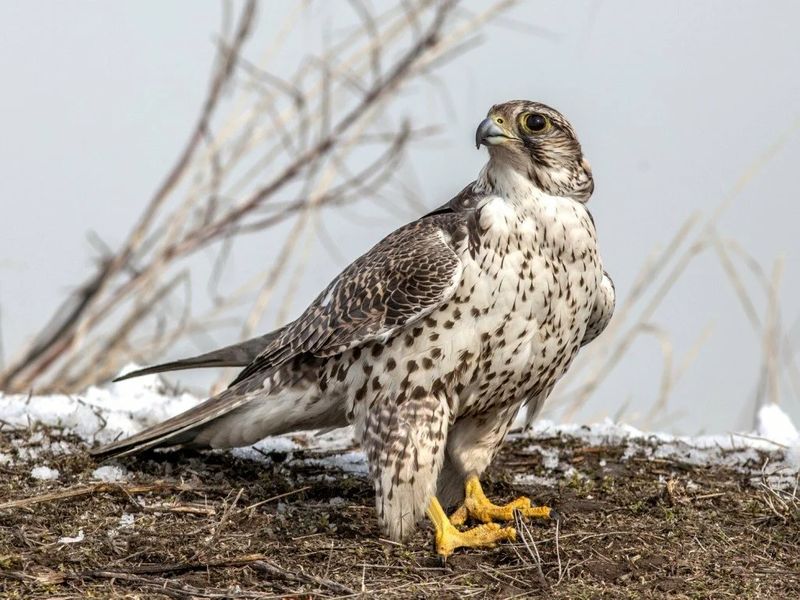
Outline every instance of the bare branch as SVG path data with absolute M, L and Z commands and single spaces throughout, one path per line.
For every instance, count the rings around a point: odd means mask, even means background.
M 251 304 L 244 332 L 259 324 L 276 287 L 288 273 L 288 297 L 298 287 L 315 230 L 320 240 L 326 240 L 319 209 L 339 207 L 361 200 L 380 201 L 386 185 L 400 188 L 400 198 L 379 205 L 400 212 L 402 200 L 410 206 L 417 200 L 396 178 L 406 144 L 432 132 L 430 123 L 412 131 L 405 123 L 393 126 L 383 117 L 400 89 L 415 80 L 437 82 L 431 71 L 464 50 L 464 42 L 511 3 L 498 0 L 470 19 L 453 19 L 456 1 L 408 0 L 373 11 L 364 0 L 351 0 L 356 23 L 327 43 L 321 53 L 300 58 L 294 72 L 274 73 L 267 65 L 296 30 L 310 3 L 295 3 L 267 40 L 266 48 L 257 61 L 243 56 L 244 44 L 254 39 L 256 2 L 249 0 L 234 14 L 234 3 L 224 3 L 210 84 L 195 123 L 180 153 L 117 251 L 97 241 L 100 260 L 94 273 L 81 285 L 36 337 L 31 347 L 0 370 L 0 389 L 25 390 L 36 384 L 38 391 L 76 387 L 109 376 L 127 360 L 166 350 L 181 339 L 202 334 L 205 328 L 235 321 L 232 311 Z M 273 230 L 285 222 L 289 231 L 270 266 L 243 284 L 224 277 L 234 292 L 219 289 L 228 258 L 236 256 L 239 238 L 251 232 Z M 190 260 L 209 247 L 215 256 L 206 285 L 212 305 L 203 316 L 191 314 Z M 352 149 L 373 143 L 375 149 L 351 159 Z M 181 304 L 171 293 L 182 283 L 187 295 Z M 285 316 L 289 307 L 286 298 L 278 313 Z

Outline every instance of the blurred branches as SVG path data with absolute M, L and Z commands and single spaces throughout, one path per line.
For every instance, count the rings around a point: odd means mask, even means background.
M 549 405 L 561 408 L 561 418 L 570 423 L 596 396 L 598 390 L 642 336 L 649 336 L 657 341 L 661 355 L 660 383 L 655 401 L 650 409 L 635 415 L 625 415 L 625 422 L 636 422 L 647 430 L 667 424 L 677 415 L 668 413 L 670 397 L 676 386 L 695 361 L 713 329 L 711 322 L 700 331 L 684 355 L 676 362 L 671 328 L 655 323 L 655 315 L 691 265 L 701 256 L 711 252 L 716 258 L 762 348 L 759 381 L 751 396 L 753 410 L 749 417 L 752 427 L 756 426 L 758 410 L 767 403 L 779 403 L 782 398 L 788 396 L 800 399 L 800 372 L 797 365 L 796 346 L 783 324 L 779 298 L 783 259 L 777 259 L 770 273 L 734 239 L 724 239 L 719 232 L 721 218 L 752 180 L 788 142 L 800 128 L 799 120 L 759 156 L 733 186 L 731 190 L 704 219 L 699 212 L 689 216 L 663 249 L 657 249 L 647 257 L 632 285 L 618 302 L 613 319 L 604 333 L 585 349 L 560 383 Z M 624 402 L 616 416 L 621 417 L 629 407 Z M 607 404 L 597 411 L 607 417 Z M 764 306 L 764 315 L 760 316 L 756 306 Z M 698 289 L 698 297 L 705 292 Z
M 324 22 L 317 39 L 304 39 L 317 12 L 330 10 L 331 2 L 269 3 L 225 1 L 207 89 L 185 142 L 152 197 L 145 201 L 124 240 L 112 246 L 93 234 L 90 240 L 99 253 L 94 270 L 17 356 L 4 352 L 0 330 L 0 391 L 21 392 L 75 391 L 113 377 L 127 362 L 150 363 L 175 347 L 223 327 L 232 328 L 242 340 L 258 333 L 269 310 L 287 319 L 294 291 L 313 268 L 311 246 L 317 240 L 335 255 L 335 237 L 328 232 L 321 210 L 344 212 L 355 203 L 377 202 L 398 221 L 421 211 L 408 179 L 401 175 L 408 145 L 436 134 L 438 122 L 404 119 L 404 99 L 416 91 L 435 92 L 445 105 L 452 103 L 436 71 L 474 47 L 489 20 L 518 30 L 523 24 L 502 17 L 512 0 L 493 0 L 475 14 L 452 0 L 402 0 L 372 4 L 363 0 L 336 3 L 335 23 Z M 617 311 L 607 331 L 583 351 L 546 406 L 564 420 L 587 419 L 608 414 L 610 404 L 601 389 L 625 358 L 646 344 L 655 344 L 660 354 L 660 371 L 652 374 L 655 390 L 651 407 L 624 417 L 646 428 L 667 424 L 675 417 L 670 399 L 710 338 L 714 324 L 702 325 L 684 349 L 675 344 L 672 327 L 659 321 L 659 311 L 677 284 L 700 257 L 713 256 L 731 287 L 762 351 L 759 383 L 741 394 L 751 394 L 754 417 L 761 404 L 778 401 L 786 390 L 800 399 L 800 372 L 796 357 L 797 337 L 786 333 L 778 299 L 783 263 L 764 268 L 735 241 L 721 235 L 721 216 L 746 186 L 800 128 L 798 122 L 759 157 L 711 214 L 690 216 L 663 248 L 644 258 L 640 273 L 626 290 L 620 289 Z M 256 234 L 269 253 L 252 256 L 245 252 L 250 234 Z M 257 272 L 227 268 L 242 252 Z M 536 28 L 535 34 L 552 38 L 556 35 Z M 630 408 L 622 400 L 618 416 Z
M 127 361 L 160 355 L 177 342 L 218 322 L 241 320 L 241 313 L 230 310 L 248 302 L 251 308 L 241 335 L 250 335 L 269 306 L 277 283 L 286 276 L 298 246 L 318 224 L 317 211 L 378 196 L 382 188 L 394 179 L 408 144 L 431 134 L 435 123 L 392 123 L 385 115 L 399 99 L 399 91 L 416 81 L 429 85 L 432 72 L 473 44 L 481 27 L 513 3 L 507 0 L 489 3 L 480 15 L 457 10 L 456 1 L 403 0 L 378 13 L 359 0 L 340 5 L 352 12 L 352 26 L 323 42 L 321 51 L 309 50 L 291 73 L 274 73 L 268 65 L 311 11 L 320 8 L 311 2 L 293 3 L 276 31 L 270 31 L 267 47 L 258 61 L 250 58 L 259 25 L 258 9 L 268 5 L 247 0 L 234 15 L 233 3 L 225 3 L 217 53 L 206 95 L 186 144 L 119 248 L 113 251 L 97 241 L 101 253 L 94 272 L 68 299 L 24 351 L 0 369 L 0 389 L 8 391 L 73 391 L 114 376 Z M 273 231 L 274 260 L 264 272 L 230 292 L 220 291 L 219 280 L 232 250 L 247 233 Z M 217 255 L 207 288 L 214 293 L 214 306 L 204 314 L 194 314 L 191 301 L 195 268 L 191 258 L 210 249 Z M 279 242 L 278 226 L 288 226 L 288 233 Z

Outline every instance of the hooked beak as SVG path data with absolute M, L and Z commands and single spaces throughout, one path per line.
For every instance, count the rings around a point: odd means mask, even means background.
M 499 144 L 511 137 L 491 118 L 487 116 L 479 125 L 476 131 L 476 148 L 480 148 L 481 144 L 488 145 L 494 145 Z

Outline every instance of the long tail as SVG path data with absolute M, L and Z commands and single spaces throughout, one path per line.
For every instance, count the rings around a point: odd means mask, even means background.
M 252 377 L 229 388 L 191 409 L 130 437 L 90 451 L 93 456 L 103 459 L 118 456 L 126 456 L 159 447 L 179 446 L 201 448 L 223 448 L 247 446 L 269 436 L 300 430 L 334 428 L 346 425 L 345 405 L 338 399 L 322 395 L 313 378 L 303 377 L 285 370 L 279 370 Z
M 235 388 L 229 388 L 218 395 L 184 412 L 128 438 L 114 442 L 100 448 L 90 450 L 90 454 L 101 459 L 129 455 L 158 447 L 189 445 L 202 430 L 221 418 L 231 414 L 248 401 L 247 394 L 235 395 Z
M 261 352 L 268 345 L 281 333 L 282 328 L 270 333 L 197 356 L 148 367 L 127 373 L 115 379 L 115 382 L 129 379 L 145 375 L 164 372 L 197 368 L 245 366 L 252 362 Z

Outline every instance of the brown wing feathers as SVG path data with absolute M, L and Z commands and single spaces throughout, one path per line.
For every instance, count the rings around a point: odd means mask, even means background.
M 165 363 L 133 371 L 116 378 L 115 382 L 155 373 L 199 368 L 245 366 L 251 362 L 282 333 L 283 327 L 273 332 L 197 356 Z
M 344 270 L 317 298 L 297 320 L 272 333 L 199 356 L 142 369 L 118 379 L 126 379 L 144 374 L 198 367 L 247 365 L 227 390 L 190 410 L 125 440 L 116 442 L 93 452 L 96 456 L 124 455 L 159 446 L 190 443 L 198 433 L 211 422 L 240 408 L 255 397 L 249 391 L 263 389 L 257 383 L 293 358 L 305 355 L 329 357 L 382 336 L 387 336 L 425 316 L 451 297 L 460 278 L 461 264 L 451 246 L 451 236 L 463 221 L 457 212 L 426 217 L 395 231 Z
M 299 318 L 285 328 L 285 333 L 243 370 L 233 383 L 239 382 L 268 366 L 274 367 L 301 353 L 322 357 L 332 356 L 388 333 L 426 315 L 447 300 L 454 290 L 454 281 L 460 273 L 460 261 L 450 246 L 448 230 L 461 220 L 458 214 L 450 214 L 421 219 L 394 232 L 345 269 Z

